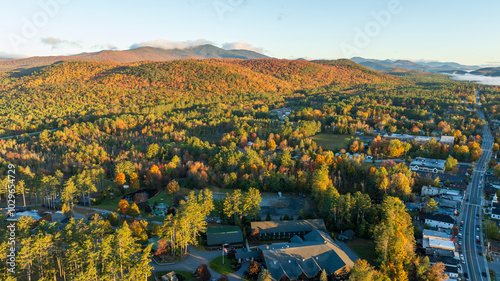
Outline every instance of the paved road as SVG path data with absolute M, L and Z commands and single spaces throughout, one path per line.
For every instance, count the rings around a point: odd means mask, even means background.
M 482 147 L 483 152 L 480 158 L 476 163 L 470 184 L 465 196 L 467 202 L 462 206 L 461 219 L 464 221 L 463 242 L 464 255 L 466 263 L 463 271 L 468 273 L 470 280 L 490 281 L 488 268 L 485 256 L 479 256 L 480 251 L 484 253 L 483 235 L 481 230 L 483 194 L 482 190 L 484 186 L 484 176 L 487 165 L 491 157 L 491 151 L 493 144 L 493 138 L 487 124 L 484 126 Z M 480 240 L 481 249 L 478 249 L 477 236 Z M 478 113 L 484 120 L 484 114 L 479 110 Z M 486 273 L 486 277 L 482 276 L 482 272 Z M 476 229 L 479 225 L 479 230 Z
M 22 135 L 22 134 L 20 135 L 14 135 L 2 137 L 0 137 L 0 140 L 4 139 L 8 139 L 17 137 L 21 137 Z M 39 132 L 26 133 L 29 135 L 36 135 L 41 133 L 44 131 L 37 131 Z M 51 132 L 65 128 L 63 127 L 64 128 L 59 128 L 53 129 L 47 130 Z

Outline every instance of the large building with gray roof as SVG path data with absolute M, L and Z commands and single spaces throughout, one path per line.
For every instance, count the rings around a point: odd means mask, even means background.
M 271 221 L 251 222 L 251 228 L 253 231 L 258 230 L 259 235 L 262 237 L 272 237 L 273 239 L 284 238 L 290 238 L 295 235 L 302 236 L 314 230 L 326 231 L 326 227 L 323 219 L 311 219 L 307 220 L 297 220 L 275 221 Z
M 319 277 L 324 269 L 328 276 L 332 276 L 338 280 L 347 280 L 349 274 L 354 262 L 357 258 L 353 254 L 349 255 L 344 251 L 338 243 L 334 242 L 330 236 L 323 231 L 314 230 L 305 235 L 303 239 L 297 236 L 292 237 L 291 242 L 260 246 L 259 247 L 266 266 L 270 273 L 273 281 L 298 280 L 311 280 Z

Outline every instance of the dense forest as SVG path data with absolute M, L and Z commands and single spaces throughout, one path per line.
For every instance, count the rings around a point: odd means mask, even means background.
M 93 193 L 100 193 L 93 203 L 117 202 L 112 209 L 134 218 L 143 213 L 151 213 L 151 206 L 118 202 L 122 196 L 143 189 L 165 192 L 172 196 L 176 209 L 160 225 L 111 215 L 88 222 L 72 220 L 63 228 L 57 223 L 40 223 L 22 219 L 16 233 L 22 249 L 19 253 L 23 266 L 16 276 L 20 280 L 86 280 L 85 275 L 97 280 L 127 279 L 139 280 L 150 275 L 149 258 L 150 248 L 139 247 L 154 235 L 172 242 L 161 251 L 181 256 L 188 244 L 199 244 L 199 236 L 206 228 L 206 218 L 215 214 L 227 223 L 249 230 L 248 221 L 263 219 L 256 212 L 261 192 L 301 193 L 311 197 L 315 205 L 314 213 L 303 212 L 300 218 L 324 218 L 331 233 L 354 228 L 358 235 L 375 241 L 377 257 L 375 264 L 357 263 L 353 271 L 354 280 L 443 280 L 441 265 L 433 266 L 414 252 L 417 232 L 403 203 L 414 200 L 414 191 L 433 182 L 414 173 L 405 164 L 388 161 L 376 165 L 363 160 L 366 155 L 407 160 L 419 156 L 447 159 L 449 155 L 461 161 L 476 161 L 481 154 L 481 127 L 484 123 L 475 111 L 475 84 L 453 81 L 444 76 L 435 74 L 409 73 L 394 75 L 378 73 L 347 60 L 313 62 L 271 59 L 244 60 L 224 59 L 129 63 L 65 62 L 38 69 L 27 69 L 0 73 L 0 137 L 19 136 L 0 140 L 0 200 L 6 200 L 9 164 L 16 166 L 17 205 L 42 205 L 54 208 L 54 202 L 60 200 L 60 209 L 68 216 Z M 433 141 L 422 143 L 383 140 L 380 135 L 392 133 L 430 136 L 447 135 L 456 137 L 454 144 L 449 146 Z M 486 87 L 480 101 L 486 105 L 485 112 L 496 118 L 499 101 L 498 87 Z M 349 135 L 345 148 L 331 149 L 316 142 L 314 136 L 320 134 Z M 228 190 L 226 199 L 212 199 L 212 189 Z M 0 236 L 0 249 L 7 249 L 7 232 Z M 0 264 L 0 276 L 3 281 L 8 275 L 4 264 Z M 290 113 L 284 117 L 275 109 L 290 108 Z M 349 158 L 344 152 L 359 153 L 359 157 Z

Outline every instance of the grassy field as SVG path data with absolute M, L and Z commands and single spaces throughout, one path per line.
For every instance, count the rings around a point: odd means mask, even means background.
M 195 280 L 194 279 L 194 274 L 190 272 L 184 271 L 182 271 L 174 270 L 177 276 L 181 275 L 182 276 L 183 276 L 185 281 Z M 170 272 L 172 271 L 157 271 L 155 273 L 160 280 L 161 276 Z
M 152 205 L 156 202 L 159 203 L 163 203 L 167 204 L 171 207 L 173 204 L 173 195 L 170 195 L 165 192 L 167 191 L 162 191 L 157 195 L 148 200 L 149 204 Z
M 224 259 L 225 264 L 224 265 L 220 264 L 222 263 L 222 256 L 221 256 L 214 259 L 209 262 L 209 267 L 213 270 L 217 272 L 222 274 L 226 274 L 226 275 L 231 273 L 235 271 L 230 267 L 233 261 L 229 259 L 226 256 Z
M 312 139 L 317 145 L 330 150 L 339 150 L 343 148 L 347 148 L 348 141 L 346 141 L 346 138 L 350 138 L 352 136 L 348 135 L 340 135 L 322 134 L 318 134 L 314 136 L 313 135 Z
M 360 238 L 356 238 L 346 243 L 346 245 L 358 255 L 361 259 L 365 259 L 366 260 L 370 263 L 374 263 L 373 262 L 375 258 L 375 246 L 373 242 L 367 239 Z
M 94 208 L 103 209 L 116 212 L 118 208 L 118 203 L 121 199 L 121 197 L 116 198 L 111 200 L 105 200 L 101 203 L 97 205 L 91 206 Z

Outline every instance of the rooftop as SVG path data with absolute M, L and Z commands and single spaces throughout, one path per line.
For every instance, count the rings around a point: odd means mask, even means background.
M 444 169 L 444 168 L 446 161 L 441 159 L 433 159 L 418 157 L 416 157 L 415 160 L 410 163 L 410 165 L 414 166 L 414 165 L 427 167 L 432 168 L 437 168 Z
M 425 217 L 425 219 L 426 219 L 443 222 L 448 223 L 454 224 L 454 220 L 451 216 L 442 214 L 435 214 L 427 213 Z
M 423 235 L 424 237 L 428 237 L 433 238 L 431 237 L 437 238 L 451 240 L 452 237 L 453 236 L 444 232 L 437 231 L 426 229 L 423 230 Z
M 326 231 L 326 227 L 324 223 L 323 219 L 310 219 L 308 220 L 298 220 L 276 221 L 271 221 L 251 222 L 251 229 L 258 229 L 260 234 L 261 233 L 289 232 L 299 232 L 303 231 L 306 232 L 311 231 L 315 229 L 322 231 Z
M 207 228 L 206 235 L 207 233 L 207 245 L 212 246 L 226 244 L 241 243 L 243 242 L 243 238 L 241 230 L 236 226 L 214 226 Z
M 354 264 L 354 261 L 342 250 L 338 244 L 331 239 L 325 232 L 315 230 L 304 236 L 303 243 L 285 243 L 277 245 L 268 245 L 259 247 L 264 257 L 267 268 L 270 272 L 274 280 L 279 280 L 286 275 L 290 280 L 297 280 L 302 273 L 309 278 L 315 277 L 320 271 L 324 269 L 328 275 L 338 272 L 347 267 L 350 269 Z

